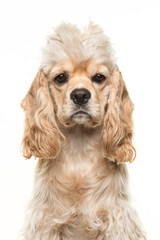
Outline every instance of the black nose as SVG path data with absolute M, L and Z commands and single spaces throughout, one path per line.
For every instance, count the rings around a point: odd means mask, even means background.
M 72 91 L 70 97 L 74 103 L 80 106 L 87 103 L 88 101 L 91 97 L 91 93 L 86 89 L 82 88 L 83 89 L 76 89 Z

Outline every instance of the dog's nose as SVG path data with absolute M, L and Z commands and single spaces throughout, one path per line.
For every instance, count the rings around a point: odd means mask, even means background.
M 81 89 L 75 89 L 71 92 L 70 97 L 74 103 L 80 106 L 87 103 L 90 98 L 91 98 L 91 94 L 87 89 L 83 88 Z

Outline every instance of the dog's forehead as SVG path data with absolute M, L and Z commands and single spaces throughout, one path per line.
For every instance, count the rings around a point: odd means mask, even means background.
M 87 71 L 92 75 L 96 73 L 100 73 L 108 75 L 109 73 L 109 69 L 107 65 L 105 64 L 100 64 L 95 61 L 90 61 L 88 65 L 87 66 Z
M 74 70 L 74 64 L 72 63 L 73 62 L 68 60 L 66 61 L 59 62 L 53 65 L 50 71 L 50 74 L 58 74 L 64 72 L 73 72 Z
M 53 75 L 53 74 L 55 75 L 60 73 L 65 72 L 69 73 L 73 75 L 79 74 L 83 75 L 81 74 L 87 75 L 85 74 L 93 75 L 96 73 L 101 73 L 107 75 L 109 74 L 109 69 L 106 64 L 99 64 L 95 61 L 89 60 L 91 61 L 83 62 L 79 63 L 75 61 L 70 59 L 70 60 L 65 61 L 55 64 L 51 69 L 50 74 Z

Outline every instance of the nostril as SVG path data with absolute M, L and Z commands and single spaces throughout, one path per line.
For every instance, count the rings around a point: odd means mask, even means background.
M 88 90 L 88 92 L 83 94 L 83 98 L 87 100 L 90 99 L 91 95 L 91 94 Z
M 70 96 L 70 97 L 74 103 L 80 105 L 80 106 L 87 103 L 88 101 L 91 97 L 91 93 L 86 89 L 77 89 L 73 90 Z

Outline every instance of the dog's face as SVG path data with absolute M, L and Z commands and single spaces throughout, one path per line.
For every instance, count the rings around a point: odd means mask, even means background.
M 51 70 L 48 75 L 49 88 L 51 95 L 55 102 L 56 114 L 58 119 L 61 123 L 67 127 L 77 124 L 81 124 L 89 126 L 94 127 L 102 123 L 105 113 L 105 109 L 107 105 L 108 101 L 110 85 L 111 83 L 109 70 L 107 66 L 103 64 L 97 64 L 93 61 L 89 61 L 86 63 L 79 64 L 73 61 L 68 61 L 57 64 L 51 68 Z
M 133 105 L 129 97 L 127 89 L 117 66 L 109 39 L 104 35 L 102 30 L 96 25 L 91 25 L 82 32 L 74 26 L 64 24 L 58 28 L 56 34 L 52 34 L 49 38 L 46 46 L 43 51 L 42 62 L 40 69 L 35 78 L 26 96 L 22 102 L 22 106 L 26 113 L 25 128 L 23 140 L 23 153 L 26 158 L 30 158 L 32 155 L 39 158 L 53 159 L 58 155 L 61 149 L 61 144 L 63 133 L 64 127 L 68 130 L 75 125 L 83 125 L 94 130 L 97 126 L 101 126 L 101 130 L 100 134 L 103 143 L 102 150 L 104 156 L 113 161 L 115 160 L 119 162 L 133 161 L 135 150 L 132 144 L 133 128 L 132 117 Z

